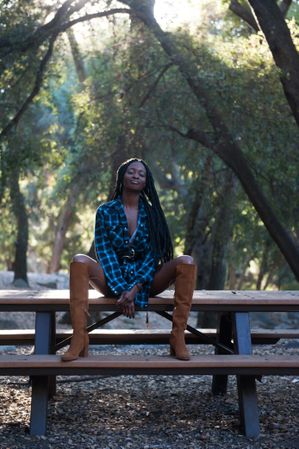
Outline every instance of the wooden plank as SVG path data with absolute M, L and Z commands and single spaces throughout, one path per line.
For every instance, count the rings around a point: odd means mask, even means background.
M 255 337 L 261 339 L 265 338 L 265 339 L 275 337 L 283 339 L 298 339 L 299 337 L 299 329 L 285 329 L 281 328 L 275 329 L 265 329 L 257 328 L 251 330 L 251 334 Z
M 211 301 L 215 303 L 224 301 L 234 303 L 256 301 L 260 301 L 265 302 L 270 301 L 276 303 L 280 301 L 290 303 L 299 301 L 299 291 L 241 291 L 219 290 L 215 291 L 209 290 L 194 290 L 193 301 L 196 303 Z M 69 289 L 63 289 L 35 290 L 23 289 L 16 290 L 0 290 L 0 303 L 4 303 L 8 300 L 13 302 L 32 301 L 41 301 L 45 303 L 49 301 L 69 302 Z M 172 302 L 174 292 L 171 290 L 165 290 L 163 293 L 150 299 L 151 304 L 160 303 L 162 299 L 167 303 Z M 115 302 L 115 298 L 105 298 L 102 294 L 95 290 L 89 290 L 89 297 L 91 300 L 100 299 L 110 304 Z
M 211 291 L 197 290 L 194 294 L 192 305 L 192 310 L 196 311 L 205 310 L 228 311 L 260 311 L 264 310 L 281 311 L 299 311 L 299 291 L 265 291 Z M 69 290 L 42 290 L 38 291 L 26 290 L 0 290 L 0 310 L 20 310 L 18 311 L 50 310 L 63 311 L 69 309 Z M 113 311 L 117 309 L 116 298 L 105 298 L 98 292 L 90 289 L 89 294 L 90 299 L 89 301 L 91 310 Z M 162 310 L 173 310 L 173 291 L 165 291 L 160 296 L 149 299 L 149 311 Z
M 194 356 L 188 361 L 184 361 L 178 360 L 169 356 L 159 356 L 109 355 L 103 354 L 103 355 L 84 357 L 71 362 L 62 362 L 60 356 L 56 355 L 7 355 L 0 355 L 0 374 L 14 373 L 16 375 L 21 375 L 62 374 L 82 374 L 86 373 L 95 374 L 101 374 L 109 372 L 116 374 L 129 374 L 138 371 L 144 374 L 174 374 L 178 373 L 185 374 L 212 374 L 216 372 L 232 374 L 258 374 L 262 372 L 266 375 L 273 374 L 282 375 L 295 375 L 299 374 L 299 358 L 295 356 L 267 356 L 245 355 L 208 355 Z

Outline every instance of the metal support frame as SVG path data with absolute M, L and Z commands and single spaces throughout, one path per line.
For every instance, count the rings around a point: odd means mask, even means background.
M 30 421 L 30 435 L 44 435 L 46 431 L 48 408 L 48 402 L 49 396 L 54 394 L 56 385 L 56 381 L 55 376 L 31 376 L 32 392 L 31 414 Z M 37 312 L 35 322 L 35 354 L 49 354 L 54 352 L 53 342 L 55 337 L 55 312 Z
M 259 416 L 255 378 L 255 376 L 243 376 L 237 375 L 238 395 L 241 425 L 245 435 L 248 437 L 256 437 L 260 434 Z M 251 336 L 250 327 L 249 312 L 237 312 L 233 314 L 235 341 L 235 349 L 237 354 L 252 354 Z
M 220 342 L 216 342 L 211 338 L 203 333 L 199 331 L 195 328 L 187 324 L 186 329 L 187 330 L 191 333 L 197 336 L 200 340 L 212 345 L 220 349 L 222 354 L 234 354 L 234 352 L 232 348 L 227 345 L 223 344 Z M 173 321 L 172 317 L 173 316 L 168 313 L 163 311 L 156 311 L 157 314 L 167 319 L 172 322 Z
M 31 380 L 32 386 L 31 414 L 30 421 L 30 435 L 45 435 L 47 426 L 48 406 L 48 396 L 49 380 L 49 376 L 32 376 Z
M 230 313 L 221 313 L 218 324 L 218 338 L 219 344 L 215 348 L 215 354 L 225 354 L 228 352 L 223 351 L 222 346 L 230 347 L 232 352 L 234 353 L 233 349 L 232 340 L 232 319 Z M 227 393 L 227 389 L 228 375 L 214 375 L 212 383 L 212 395 L 223 395 Z
M 107 323 L 115 319 L 121 315 L 122 315 L 122 312 L 114 312 L 106 317 L 94 323 L 87 327 L 87 331 L 88 333 L 97 328 L 102 326 Z M 70 343 L 72 336 L 71 336 L 69 337 L 68 337 L 63 340 L 55 345 L 55 349 L 56 351 L 60 349 Z

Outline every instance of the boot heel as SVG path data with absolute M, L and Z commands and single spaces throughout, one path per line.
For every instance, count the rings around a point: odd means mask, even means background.
M 85 346 L 79 354 L 79 357 L 88 357 L 88 346 L 87 346 L 86 347 Z

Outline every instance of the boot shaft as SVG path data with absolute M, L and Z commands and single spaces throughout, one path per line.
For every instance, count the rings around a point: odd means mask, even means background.
M 192 301 L 196 277 L 196 266 L 193 264 L 179 264 L 176 268 L 175 293 L 174 300 L 173 323 L 170 341 L 171 354 L 176 356 L 176 358 L 183 360 L 189 360 L 190 356 L 187 348 L 185 344 L 185 339 L 184 332 L 186 328 Z
M 85 294 L 89 287 L 89 278 L 88 265 L 84 263 L 80 262 L 71 262 L 70 267 L 70 277 L 69 282 L 70 292 L 70 296 L 74 297 L 78 296 L 78 292 Z
M 79 262 L 72 262 L 70 266 L 70 310 L 73 329 L 76 331 L 85 331 L 87 325 L 88 309 L 88 300 L 89 280 L 88 267 L 86 264 Z
M 197 266 L 194 264 L 179 264 L 176 268 L 175 291 L 175 307 L 178 302 L 181 304 L 191 305 L 193 294 L 195 288 L 197 271 Z

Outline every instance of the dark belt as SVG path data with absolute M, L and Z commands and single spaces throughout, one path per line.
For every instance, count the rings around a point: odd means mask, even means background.
M 131 261 L 135 260 L 140 259 L 143 257 L 143 253 L 138 252 L 137 253 L 133 247 L 128 247 L 124 249 L 124 250 L 117 253 L 119 259 L 125 260 L 129 260 Z

